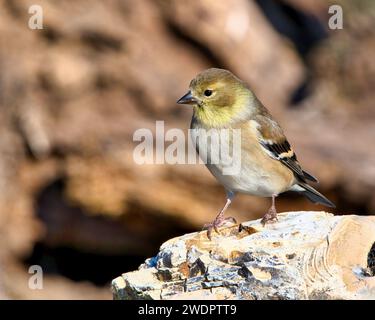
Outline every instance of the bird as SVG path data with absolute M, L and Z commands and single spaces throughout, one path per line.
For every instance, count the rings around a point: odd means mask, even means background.
M 289 191 L 300 193 L 313 203 L 331 207 L 336 205 L 312 187 L 309 183 L 318 183 L 318 179 L 311 174 L 303 170 L 293 149 L 287 139 L 282 128 L 246 83 L 226 69 L 210 68 L 199 73 L 190 83 L 188 92 L 179 99 L 176 103 L 191 105 L 193 109 L 190 130 L 192 140 L 195 144 L 195 148 L 200 157 L 206 160 L 205 165 L 215 178 L 223 185 L 226 192 L 226 203 L 212 222 L 204 225 L 209 239 L 211 239 L 213 230 L 219 234 L 218 228 L 228 222 L 237 223 L 233 217 L 225 217 L 224 213 L 231 204 L 236 194 L 241 193 L 257 196 L 271 198 L 271 206 L 261 219 L 262 225 L 278 221 L 275 200 L 280 194 Z M 240 129 L 240 169 L 234 174 L 223 174 L 224 165 L 219 162 L 212 162 L 208 161 L 214 152 L 221 148 L 221 141 L 212 139 L 211 146 L 199 139 L 202 132 L 210 131 L 218 133 L 224 129 L 233 132 Z M 233 134 L 228 141 L 233 141 Z

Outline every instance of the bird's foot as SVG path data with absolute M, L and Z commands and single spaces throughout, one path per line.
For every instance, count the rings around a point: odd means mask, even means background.
M 271 207 L 268 212 L 264 215 L 261 221 L 261 222 L 264 227 L 266 223 L 274 223 L 278 221 L 276 208 L 275 207 Z
M 222 226 L 227 222 L 231 222 L 235 224 L 237 223 L 236 219 L 232 217 L 226 217 L 219 215 L 220 216 L 216 217 L 214 221 L 210 223 L 204 225 L 203 229 L 206 229 L 207 231 L 207 236 L 210 241 L 212 239 L 211 235 L 213 230 L 215 230 L 215 232 L 219 233 L 219 232 L 218 228 Z

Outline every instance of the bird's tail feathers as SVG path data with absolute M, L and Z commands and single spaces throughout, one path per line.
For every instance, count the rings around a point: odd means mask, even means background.
M 303 190 L 300 191 L 303 195 L 307 197 L 311 202 L 321 204 L 330 207 L 334 208 L 336 207 L 334 203 L 329 200 L 324 196 L 308 184 L 301 182 L 297 183 Z
M 307 180 L 314 182 L 319 183 L 318 179 L 312 175 L 307 172 L 303 170 L 302 169 L 303 175 L 303 177 Z

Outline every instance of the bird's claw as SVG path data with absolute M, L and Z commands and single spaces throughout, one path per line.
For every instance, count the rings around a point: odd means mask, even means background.
M 212 222 L 204 225 L 203 229 L 206 229 L 207 231 L 207 236 L 209 240 L 212 240 L 211 233 L 212 235 L 212 230 L 215 230 L 216 233 L 219 233 L 219 229 L 218 228 L 225 224 L 227 221 L 231 222 L 235 224 L 237 223 L 236 219 L 232 217 L 218 217 Z
M 263 226 L 264 227 L 266 223 L 273 223 L 278 222 L 277 213 L 275 208 L 271 208 L 262 218 L 261 223 Z

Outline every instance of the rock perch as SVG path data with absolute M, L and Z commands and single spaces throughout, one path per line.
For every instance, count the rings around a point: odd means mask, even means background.
M 220 234 L 213 233 L 212 241 L 207 240 L 206 232 L 198 232 L 184 235 L 165 242 L 156 256 L 145 261 L 137 271 L 129 272 L 113 280 L 112 287 L 114 299 L 375 299 L 375 216 L 357 216 L 353 215 L 337 216 L 324 212 L 290 212 L 278 214 L 279 222 L 262 226 L 259 219 L 241 224 L 220 229 Z

